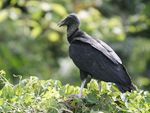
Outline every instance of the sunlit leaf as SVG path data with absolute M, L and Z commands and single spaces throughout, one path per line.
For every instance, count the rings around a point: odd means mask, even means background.
M 65 16 L 67 13 L 65 8 L 60 4 L 52 4 L 52 9 L 57 13 L 62 16 Z
M 15 5 L 17 2 L 17 0 L 11 0 L 10 4 L 13 5 Z
M 36 6 L 41 2 L 37 1 L 27 1 L 26 4 L 26 6 L 30 7 L 31 6 Z
M 19 95 L 21 92 L 20 93 L 21 89 L 21 84 L 20 86 L 19 84 L 15 86 L 14 91 L 16 95 Z
M 90 82 L 90 83 L 87 84 L 88 88 L 91 90 L 98 90 L 98 84 L 96 80 L 92 79 Z
M 14 77 L 19 77 L 20 81 L 22 78 L 22 76 L 20 75 L 15 75 L 13 74 Z
M 42 29 L 40 26 L 38 26 L 36 27 L 31 30 L 31 34 L 30 35 L 32 39 L 35 39 L 40 33 L 41 35 Z
M 138 95 L 134 93 L 135 94 L 130 94 L 129 99 L 133 99 Z
M 41 11 L 43 10 L 38 9 L 34 11 L 30 14 L 31 18 L 36 20 L 40 18 L 41 17 L 43 12 Z
M 48 38 L 51 42 L 55 42 L 59 40 L 59 34 L 56 32 L 50 32 L 48 36 Z
M 112 88 L 115 90 L 120 92 L 119 89 L 115 86 L 117 85 L 112 85 Z
M 27 105 L 28 103 L 33 101 L 32 98 L 33 96 L 30 94 L 25 94 L 23 98 L 24 98 L 24 101 Z
M 50 4 L 46 3 L 47 2 L 43 2 L 40 4 L 42 9 L 45 11 L 49 11 L 51 8 Z
M 0 8 L 1 8 L 3 4 L 1 0 L 0 3 Z
M 67 89 L 67 95 L 72 94 L 74 90 L 74 86 L 69 86 L 68 84 Z
M 0 105 L 3 105 L 3 100 L 4 99 L 0 98 Z
M 0 13 L 0 22 L 1 22 L 7 19 L 8 15 L 8 11 L 6 10 L 1 10 Z
M 18 8 L 11 8 L 9 16 L 12 20 L 17 20 L 21 14 L 22 13 L 20 9 Z
M 133 111 L 129 109 L 126 108 L 124 109 L 119 110 L 122 111 L 126 113 L 133 113 Z
M 0 70 L 0 74 L 6 74 L 4 70 Z

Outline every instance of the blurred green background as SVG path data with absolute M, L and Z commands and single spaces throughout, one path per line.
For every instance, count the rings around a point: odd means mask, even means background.
M 90 35 L 94 37 L 98 38 L 104 41 L 113 48 L 122 60 L 128 71 L 132 79 L 133 83 L 142 89 L 150 91 L 150 23 L 150 1 L 148 0 L 89 0 L 82 1 L 78 0 L 49 0 L 45 1 L 19 0 L 1 0 L 0 3 L 0 70 L 4 70 L 9 80 L 14 83 L 18 83 L 18 79 L 13 77 L 13 74 L 17 75 L 21 75 L 25 78 L 32 76 L 37 76 L 41 79 L 57 79 L 61 81 L 63 85 L 68 83 L 72 85 L 80 85 L 80 79 L 78 70 L 69 57 L 68 50 L 69 44 L 66 37 L 66 27 L 58 28 L 57 23 L 59 22 L 70 13 L 76 13 L 79 17 L 81 21 L 80 29 L 86 31 Z

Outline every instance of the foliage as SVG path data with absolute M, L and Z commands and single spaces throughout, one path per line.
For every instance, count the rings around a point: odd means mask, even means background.
M 102 82 L 102 90 L 99 94 L 98 89 L 98 85 L 96 80 L 92 79 L 88 85 L 87 89 L 83 89 L 83 97 L 81 98 L 76 97 L 72 98 L 68 98 L 67 95 L 73 94 L 77 94 L 81 88 L 77 87 L 71 86 L 69 84 L 62 86 L 60 81 L 51 79 L 49 80 L 41 80 L 34 76 L 32 76 L 28 79 L 22 79 L 21 76 L 16 76 L 14 77 L 19 77 L 20 79 L 19 83 L 15 85 L 11 84 L 5 77 L 5 73 L 2 69 L 0 72 L 0 77 L 1 81 L 6 85 L 0 90 L 0 108 L 1 112 L 13 112 L 21 113 L 25 112 L 40 113 L 40 112 L 45 113 L 49 112 L 50 113 L 60 113 L 64 111 L 64 112 L 73 113 L 98 113 L 99 110 L 102 113 L 126 113 L 124 112 L 149 113 L 150 111 L 150 93 L 147 91 L 142 90 L 138 89 L 137 91 L 133 91 L 132 93 L 127 92 L 122 94 L 118 90 L 115 85 L 108 83 Z
M 127 68 L 133 82 L 135 84 L 142 89 L 149 90 L 150 84 L 150 42 L 150 12 L 149 14 L 150 6 L 150 1 L 144 0 L 96 0 L 92 1 L 62 0 L 44 0 L 40 1 L 36 0 L 1 0 L 0 3 L 0 69 L 5 70 L 7 74 L 6 78 L 12 82 L 16 84 L 18 79 L 12 76 L 13 74 L 22 75 L 25 79 L 32 75 L 36 76 L 41 79 L 50 79 L 48 78 L 61 80 L 62 84 L 66 84 L 67 83 L 75 85 L 80 85 L 80 80 L 78 70 L 71 61 L 68 57 L 68 49 L 69 45 L 66 39 L 66 28 L 59 28 L 56 24 L 60 21 L 70 13 L 76 13 L 79 17 L 81 21 L 80 29 L 83 30 L 93 37 L 98 38 L 104 41 L 110 45 L 120 57 Z M 2 86 L 0 83 L 0 89 Z

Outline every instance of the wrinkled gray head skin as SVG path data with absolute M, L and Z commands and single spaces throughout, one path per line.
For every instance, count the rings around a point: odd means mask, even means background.
M 58 24 L 59 27 L 64 26 L 66 25 L 67 27 L 67 37 L 71 36 L 71 35 L 75 30 L 79 28 L 80 21 L 79 20 L 79 19 L 76 14 L 72 13 L 69 15 L 64 19 L 60 22 Z

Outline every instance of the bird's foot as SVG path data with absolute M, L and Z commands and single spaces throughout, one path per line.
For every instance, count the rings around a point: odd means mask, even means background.
M 68 98 L 78 97 L 78 95 L 76 94 L 70 94 L 72 95 L 68 95 Z
M 78 94 L 70 94 L 72 95 L 68 95 L 68 98 L 79 97 L 80 99 L 82 95 Z

